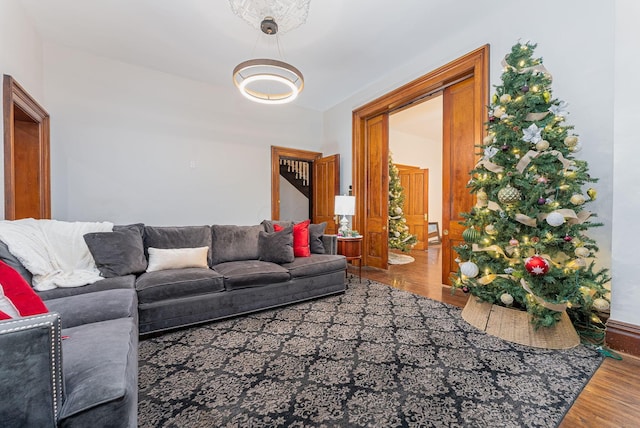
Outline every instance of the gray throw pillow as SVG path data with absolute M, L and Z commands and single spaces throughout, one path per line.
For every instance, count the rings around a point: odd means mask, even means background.
M 272 233 L 275 231 L 274 227 L 275 223 L 283 228 L 288 228 L 286 227 L 291 226 L 295 223 L 293 221 L 281 220 L 264 220 L 260 223 L 264 228 L 264 230 L 268 233 Z
M 258 249 L 258 241 L 259 233 L 264 230 L 262 225 L 241 226 L 235 225 L 212 225 L 211 230 L 213 254 L 212 259 L 212 266 L 225 262 L 245 260 L 256 260 L 259 258 Z
M 310 224 L 309 226 L 310 252 L 316 254 L 325 254 L 325 250 L 323 242 L 322 237 L 325 231 L 327 224 L 328 223 L 324 222 L 319 224 Z
M 145 257 L 142 236 L 138 230 L 132 229 L 122 229 L 111 232 L 98 232 L 85 234 L 84 239 L 93 257 L 97 267 L 103 277 L 109 278 L 144 272 L 147 266 L 147 261 Z
M 293 246 L 293 227 L 291 226 L 278 232 L 268 233 L 264 231 L 260 231 L 258 239 L 258 244 L 259 260 L 280 264 L 293 262 L 295 260 Z

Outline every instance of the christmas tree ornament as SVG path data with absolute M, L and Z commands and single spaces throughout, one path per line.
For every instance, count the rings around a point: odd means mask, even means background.
M 566 242 L 571 242 L 573 238 L 571 236 L 567 235 L 565 235 L 563 239 Z
M 483 140 L 484 145 L 489 145 L 493 143 L 495 136 L 491 134 L 485 136 Z
M 539 197 L 537 201 L 538 205 L 545 205 L 546 201 L 546 198 L 542 197 Z
M 583 143 L 579 142 L 575 146 L 569 147 L 569 151 L 573 152 L 571 153 L 576 153 L 581 151 L 582 149 L 582 144 Z
M 536 143 L 535 147 L 537 151 L 544 151 L 548 149 L 549 147 L 549 142 L 546 140 L 540 140 L 540 141 Z
M 593 306 L 596 310 L 601 311 L 605 311 L 609 310 L 610 306 L 609 302 L 603 298 L 595 298 L 593 302 Z
M 512 204 L 517 202 L 521 200 L 522 196 L 520 191 L 509 184 L 498 191 L 498 199 L 501 203 L 506 204 Z
M 522 140 L 529 143 L 536 144 L 542 140 L 541 133 L 543 128 L 538 128 L 538 126 L 534 123 L 527 128 L 523 130 L 523 135 Z
M 529 91 L 529 87 L 528 85 L 524 85 L 521 87 L 521 91 L 524 93 L 528 93 Z
M 506 111 L 501 106 L 497 106 L 499 107 L 494 108 L 493 112 L 493 116 L 494 116 L 497 118 L 502 118 L 506 113 Z
M 472 278 L 476 277 L 479 273 L 479 269 L 477 265 L 475 263 L 468 261 L 467 261 L 460 264 L 460 271 L 462 275 L 468 277 L 468 278 Z
M 495 227 L 494 225 L 490 224 L 486 226 L 485 227 L 484 229 L 486 233 L 490 235 L 494 235 L 498 233 L 498 231 Z
M 490 115 L 488 120 L 490 121 L 488 122 L 494 122 L 496 121 L 496 117 L 492 115 Z
M 401 207 L 395 207 L 394 210 L 394 212 L 398 215 L 402 214 L 403 211 Z
M 544 101 L 548 103 L 551 99 L 551 95 L 549 91 L 544 91 L 543 93 L 543 97 Z
M 535 236 L 531 238 L 531 242 L 534 244 L 536 244 L 540 242 L 540 238 L 536 236 Z
M 587 265 L 586 261 L 582 258 L 577 258 L 570 261 L 566 264 L 566 268 L 573 270 L 578 270 L 586 267 Z
M 510 146 L 505 144 L 506 145 L 502 145 L 501 148 L 501 150 L 504 152 L 508 151 L 510 148 Z
M 500 102 L 504 104 L 505 104 L 511 101 L 512 98 L 511 95 L 507 93 L 508 94 L 503 94 L 500 98 Z
M 564 144 L 568 147 L 573 147 L 577 145 L 578 143 L 578 137 L 571 135 L 569 136 L 567 136 L 564 140 Z
M 504 269 L 505 274 L 509 274 L 508 275 L 512 274 L 515 270 L 514 268 L 509 267 Z
M 470 290 L 468 286 L 464 286 L 463 285 L 462 290 L 465 294 L 469 293 Z
M 549 181 L 548 180 L 546 177 L 542 176 L 539 176 L 541 177 L 538 177 L 536 181 L 539 183 L 545 184 Z
M 498 97 L 496 93 L 494 93 L 491 98 L 491 102 L 492 104 L 496 104 L 498 101 Z
M 570 201 L 572 204 L 576 205 L 580 205 L 584 204 L 586 200 L 585 197 L 581 194 L 575 194 L 571 196 Z
M 513 246 L 517 246 L 519 245 L 519 241 L 517 239 L 513 238 L 509 240 L 509 245 Z
M 583 258 L 589 257 L 591 252 L 590 251 L 588 248 L 584 247 L 578 247 L 574 250 L 574 254 L 578 257 Z
M 474 227 L 468 228 L 463 231 L 462 236 L 465 241 L 469 243 L 475 243 L 479 241 L 480 239 L 480 232 L 474 228 L 472 228 Z
M 563 215 L 556 211 L 552 211 L 554 212 L 549 213 L 546 218 L 546 221 L 550 226 L 555 227 L 561 226 L 565 221 L 565 219 Z
M 500 299 L 503 304 L 507 306 L 511 306 L 513 304 L 514 300 L 513 296 L 511 294 L 507 293 L 503 293 L 500 297 Z
M 525 269 L 531 274 L 535 276 L 547 274 L 549 270 L 549 264 L 547 260 L 542 257 L 536 255 L 530 257 L 525 260 Z
M 592 201 L 596 199 L 597 195 L 597 191 L 593 188 L 589 188 L 587 191 L 587 194 Z

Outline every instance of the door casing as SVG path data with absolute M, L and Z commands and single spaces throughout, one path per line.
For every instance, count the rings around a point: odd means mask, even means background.
M 352 112 L 352 146 L 353 160 L 352 172 L 353 191 L 356 198 L 356 212 L 353 221 L 358 230 L 367 230 L 367 219 L 368 201 L 366 196 L 368 187 L 367 180 L 370 179 L 367 168 L 367 155 L 369 148 L 366 129 L 367 120 L 382 114 L 387 114 L 429 96 L 463 80 L 473 77 L 474 81 L 474 105 L 478 106 L 474 119 L 475 136 L 473 144 L 480 144 L 484 131 L 484 121 L 487 116 L 487 110 L 489 87 L 489 45 L 487 44 L 449 63 L 366 104 Z M 363 245 L 364 249 L 371 244 L 365 235 Z M 367 265 L 367 258 L 365 253 L 363 263 Z M 448 194 L 442 197 L 447 198 Z

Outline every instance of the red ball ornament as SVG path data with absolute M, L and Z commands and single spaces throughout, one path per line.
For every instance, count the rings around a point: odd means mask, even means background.
M 539 275 L 543 275 L 547 273 L 549 269 L 549 264 L 546 259 L 536 255 L 530 257 L 525 260 L 525 268 L 530 274 L 538 276 Z
M 463 285 L 462 290 L 465 294 L 468 293 L 469 293 L 470 289 L 466 286 L 464 286 Z
M 567 235 L 563 238 L 565 242 L 570 242 L 572 241 L 572 237 L 568 235 Z
M 546 203 L 546 199 L 543 197 L 538 198 L 538 202 L 537 200 L 538 205 L 545 205 Z

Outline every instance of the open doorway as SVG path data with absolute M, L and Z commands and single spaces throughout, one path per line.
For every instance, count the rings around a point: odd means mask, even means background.
M 353 111 L 353 187 L 357 202 L 354 225 L 363 232 L 363 265 L 388 269 L 388 185 L 389 115 L 400 108 L 416 103 L 439 92 L 443 93 L 443 142 L 442 163 L 443 167 L 442 220 L 442 259 L 441 282 L 446 285 L 457 268 L 454 246 L 463 243 L 460 213 L 470 210 L 474 203 L 473 197 L 466 189 L 470 171 L 477 161 L 476 146 L 481 144 L 487 112 L 489 85 L 489 46 L 485 45 Z

